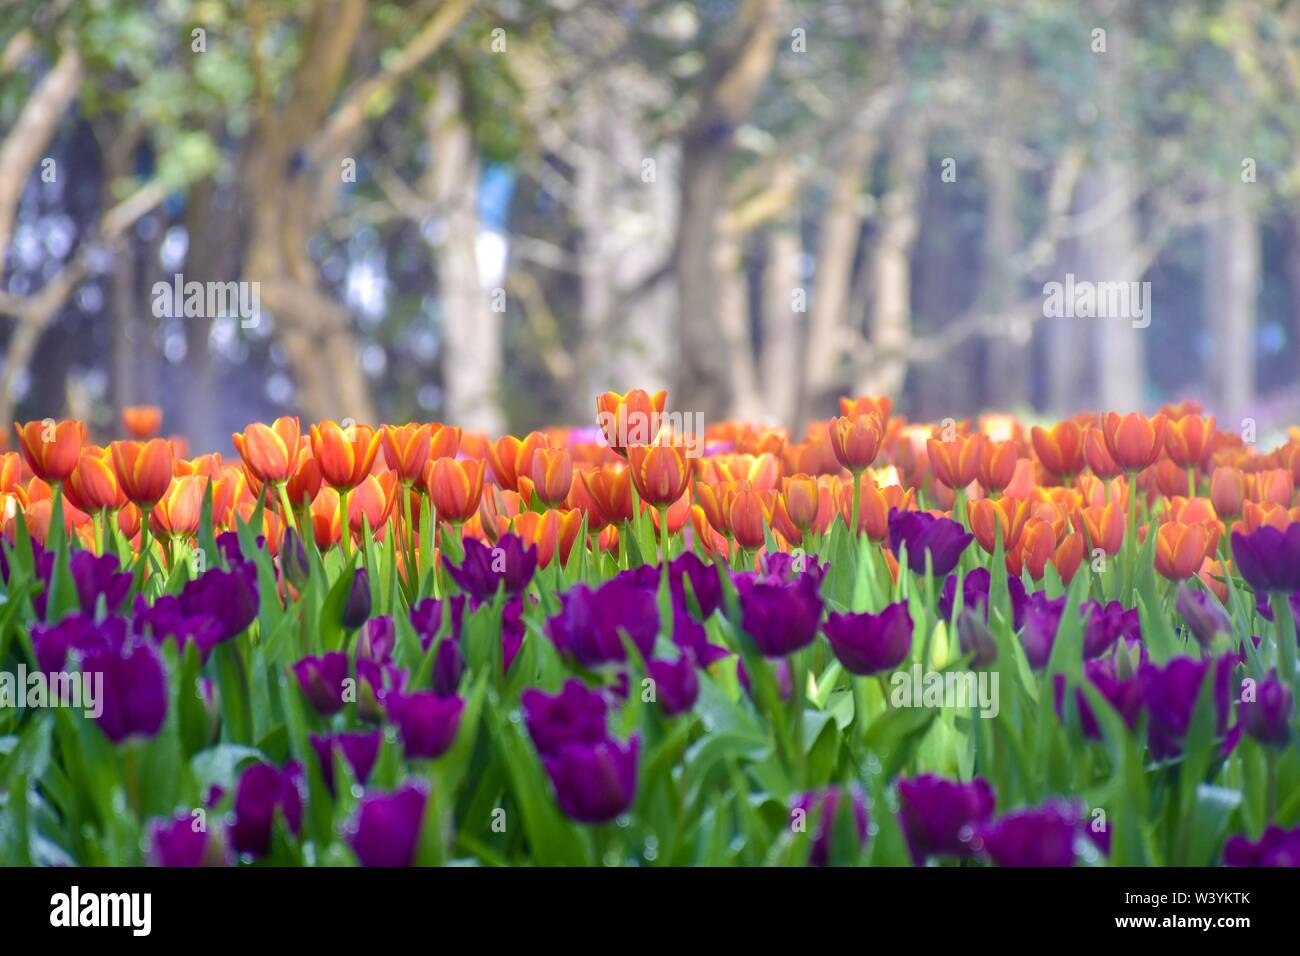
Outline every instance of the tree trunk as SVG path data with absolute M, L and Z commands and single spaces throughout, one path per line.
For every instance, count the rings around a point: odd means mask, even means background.
M 793 295 L 800 284 L 799 261 L 802 249 L 797 220 L 780 224 L 768 231 L 766 260 L 763 278 L 763 331 L 761 361 L 761 391 L 765 399 L 766 418 L 777 424 L 795 429 L 800 397 L 801 361 L 801 342 L 811 347 L 811 337 L 804 334 L 802 315 L 794 310 Z
M 1012 267 L 1012 259 L 1019 250 L 1022 240 L 1016 205 L 1018 187 L 1016 171 L 1000 147 L 987 152 L 982 166 L 986 182 L 987 201 L 984 220 L 981 300 L 986 311 L 996 312 L 1010 307 L 1019 297 L 1018 283 Z M 1020 322 L 1005 329 L 1002 335 L 986 342 L 987 357 L 985 387 L 985 405 L 1000 411 L 1009 411 L 1027 406 L 1029 401 L 1029 347 L 1032 337 L 1032 325 L 1028 322 Z
M 1207 364 L 1206 375 L 1214 407 L 1221 417 L 1221 426 L 1231 429 L 1241 416 L 1249 414 L 1255 395 L 1255 358 L 1254 337 L 1260 278 L 1260 243 L 1255 211 L 1250 205 L 1247 190 L 1255 188 L 1234 181 L 1216 185 L 1216 215 L 1204 228 L 1204 242 L 1206 265 L 1204 299 L 1205 315 L 1213 343 L 1213 360 Z

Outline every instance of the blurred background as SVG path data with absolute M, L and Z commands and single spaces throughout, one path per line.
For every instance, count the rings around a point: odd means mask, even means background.
M 0 0 L 0 421 L 73 415 L 111 431 L 124 405 L 161 404 L 166 434 L 184 433 L 195 450 L 228 449 L 231 430 L 284 413 L 362 421 L 443 420 L 493 432 L 592 421 L 597 391 L 668 387 L 674 409 L 792 425 L 832 413 L 837 394 L 889 393 L 910 418 L 962 417 L 993 408 L 1035 418 L 1196 398 L 1229 429 L 1242 416 L 1272 425 L 1300 420 L 1300 5 L 1282 0 L 856 0 L 599 0 L 35 0 Z M 1045 317 L 1044 285 L 1067 277 L 1096 282 L 1150 282 L 1150 321 Z M 159 305 L 179 274 L 185 283 L 250 283 L 260 310 L 250 319 Z

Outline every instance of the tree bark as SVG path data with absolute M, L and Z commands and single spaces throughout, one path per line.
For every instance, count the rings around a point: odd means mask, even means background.
M 1260 282 L 1260 241 L 1255 212 L 1249 201 L 1248 190 L 1254 188 L 1238 182 L 1229 181 L 1215 186 L 1217 214 L 1204 228 L 1205 269 L 1205 313 L 1213 344 L 1213 361 L 1207 363 L 1206 376 L 1215 410 L 1220 414 L 1223 427 L 1232 428 L 1241 416 L 1249 414 L 1255 395 L 1255 346 L 1256 307 Z

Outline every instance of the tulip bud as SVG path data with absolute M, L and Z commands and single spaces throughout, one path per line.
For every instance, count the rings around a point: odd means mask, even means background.
M 295 588 L 302 589 L 310 578 L 310 565 L 302 538 L 292 527 L 287 527 L 284 532 L 279 555 L 282 574 Z
M 344 610 L 342 621 L 343 627 L 350 630 L 358 628 L 369 619 L 371 612 L 371 598 L 369 577 L 366 568 L 362 567 L 356 570 L 353 580 L 347 604 Z
M 1254 699 L 1241 701 L 1241 711 L 1245 732 L 1254 739 L 1266 745 L 1285 748 L 1291 738 L 1289 725 L 1294 701 L 1292 690 L 1279 680 L 1275 671 L 1256 685 Z
M 1231 633 L 1231 623 L 1226 613 L 1217 604 L 1208 592 L 1198 592 L 1183 584 L 1178 591 L 1176 601 L 1176 609 L 1186 622 L 1190 631 L 1200 645 L 1206 648 L 1210 647 L 1217 635 Z
M 983 615 L 966 608 L 962 612 L 956 624 L 961 654 L 974 654 L 970 665 L 977 670 L 992 666 L 997 661 L 998 651 L 996 640 L 989 629 Z

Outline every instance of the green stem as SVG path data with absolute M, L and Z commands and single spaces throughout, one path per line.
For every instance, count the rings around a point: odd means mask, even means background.
M 1197 488 L 1196 471 L 1194 466 L 1189 465 L 1186 470 L 1188 489 L 1188 499 L 1196 497 Z
M 339 493 L 340 503 L 340 543 L 345 563 L 350 557 L 350 521 L 348 509 L 348 501 L 350 493 L 349 489 L 341 489 Z
M 854 470 L 853 475 L 853 489 L 852 510 L 848 524 L 855 541 L 857 540 L 860 521 L 860 510 L 862 479 L 862 470 Z
M 283 516 L 289 527 L 297 533 L 298 530 L 295 513 L 287 493 L 287 482 L 276 482 L 275 486 L 277 490 L 282 507 Z
M 1289 595 L 1285 592 L 1270 592 L 1269 598 L 1273 608 L 1277 666 L 1281 680 L 1294 690 L 1296 670 L 1296 625 L 1290 602 Z
M 665 505 L 658 508 L 660 519 L 660 542 L 661 560 L 665 565 L 670 559 L 669 545 L 670 541 L 668 526 L 668 509 Z

